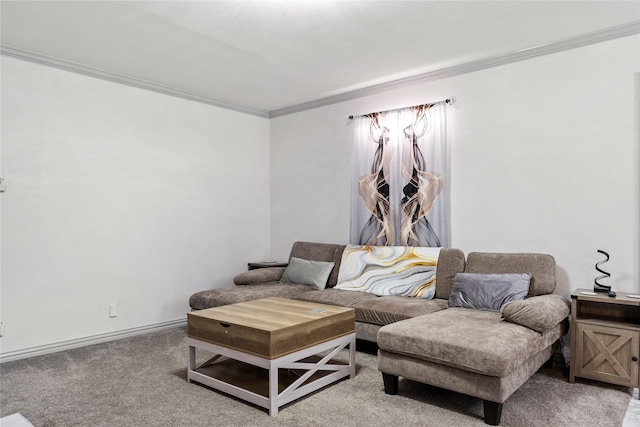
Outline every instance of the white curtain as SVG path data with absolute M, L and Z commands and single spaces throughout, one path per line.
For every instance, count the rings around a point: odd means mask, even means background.
M 449 247 L 449 222 L 446 132 L 446 102 L 440 102 L 396 110 L 370 114 L 355 118 L 354 140 L 352 158 L 351 234 L 350 239 L 351 244 L 372 245 Z

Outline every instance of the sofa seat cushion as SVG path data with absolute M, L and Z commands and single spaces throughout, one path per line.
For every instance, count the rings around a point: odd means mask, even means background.
M 356 321 L 382 326 L 421 315 L 427 314 L 446 309 L 447 305 L 447 300 L 434 298 L 434 299 L 409 298 L 397 296 L 386 296 L 378 298 L 370 299 L 360 302 L 353 306 L 356 310 Z
M 199 292 L 192 295 L 189 300 L 191 308 L 198 310 L 264 298 L 273 297 L 290 298 L 298 294 L 309 291 L 310 287 L 306 285 L 298 284 L 285 284 L 278 281 L 265 283 L 236 286 L 229 288 L 215 289 Z
M 324 304 L 348 307 L 352 307 L 360 302 L 371 299 L 377 299 L 378 297 L 372 294 L 361 292 L 357 292 L 342 290 L 332 288 L 330 289 L 310 291 L 298 294 L 291 298 L 294 299 Z
M 379 348 L 386 351 L 440 364 L 467 371 L 490 376 L 503 377 L 515 370 L 519 365 L 544 349 L 550 346 L 566 332 L 565 321 L 543 334 L 528 328 L 502 320 L 500 312 L 487 311 L 462 308 L 448 308 L 448 309 L 384 326 L 379 330 L 377 340 Z

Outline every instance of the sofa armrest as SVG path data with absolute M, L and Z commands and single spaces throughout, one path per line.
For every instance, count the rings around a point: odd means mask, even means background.
M 503 305 L 500 310 L 504 319 L 510 322 L 519 324 L 526 327 L 542 333 L 552 328 L 567 318 L 570 312 L 570 304 L 568 300 L 561 296 L 551 294 L 531 297 L 523 300 L 509 302 Z
M 262 268 L 246 271 L 235 276 L 233 280 L 236 285 L 246 285 L 260 283 L 271 282 L 280 280 L 286 268 L 287 267 L 270 267 L 266 268 Z

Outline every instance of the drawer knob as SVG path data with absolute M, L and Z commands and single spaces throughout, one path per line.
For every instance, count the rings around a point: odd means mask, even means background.
M 633 362 L 637 362 L 638 361 L 638 357 L 634 356 L 633 355 L 632 360 Z

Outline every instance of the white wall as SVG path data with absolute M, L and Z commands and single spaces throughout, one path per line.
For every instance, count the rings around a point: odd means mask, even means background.
M 349 233 L 349 175 L 352 128 L 346 116 L 402 107 L 456 96 L 460 107 L 448 109 L 450 136 L 452 245 L 466 251 L 544 252 L 555 256 L 558 266 L 558 293 L 568 295 L 577 287 L 592 287 L 596 272 L 593 264 L 601 258 L 596 249 L 609 251 L 612 260 L 602 266 L 614 276 L 605 283 L 620 291 L 640 292 L 639 260 L 640 208 L 639 96 L 640 92 L 640 36 L 633 36 L 429 83 L 405 88 L 273 119 L 271 123 L 271 258 L 285 259 L 293 240 L 327 241 L 347 244 Z
M 609 251 L 613 259 L 605 266 L 614 276 L 609 282 L 617 291 L 640 292 L 639 262 L 640 208 L 640 36 L 634 36 L 268 120 L 87 77 L 6 57 L 2 57 L 1 175 L 8 179 L 8 191 L 0 195 L 0 319 L 3 323 L 2 356 L 47 345 L 184 318 L 189 294 L 203 289 L 226 286 L 248 260 L 285 259 L 294 240 L 347 243 L 349 232 L 349 172 L 352 129 L 347 116 L 456 97 L 460 108 L 449 108 L 452 246 L 469 251 L 535 251 L 553 254 L 558 262 L 558 293 L 568 295 L 575 287 L 592 287 L 598 248 Z M 108 318 L 108 304 L 118 303 L 119 317 Z
M 267 258 L 269 249 L 268 120 L 88 77 L 11 58 L 2 57 L 2 175 L 8 179 L 8 190 L 1 195 L 1 319 L 3 323 L 2 353 L 6 354 L 49 344 L 186 318 L 189 295 L 199 290 L 230 285 L 232 276 L 245 269 L 247 261 Z M 118 303 L 118 318 L 108 318 L 109 303 Z

